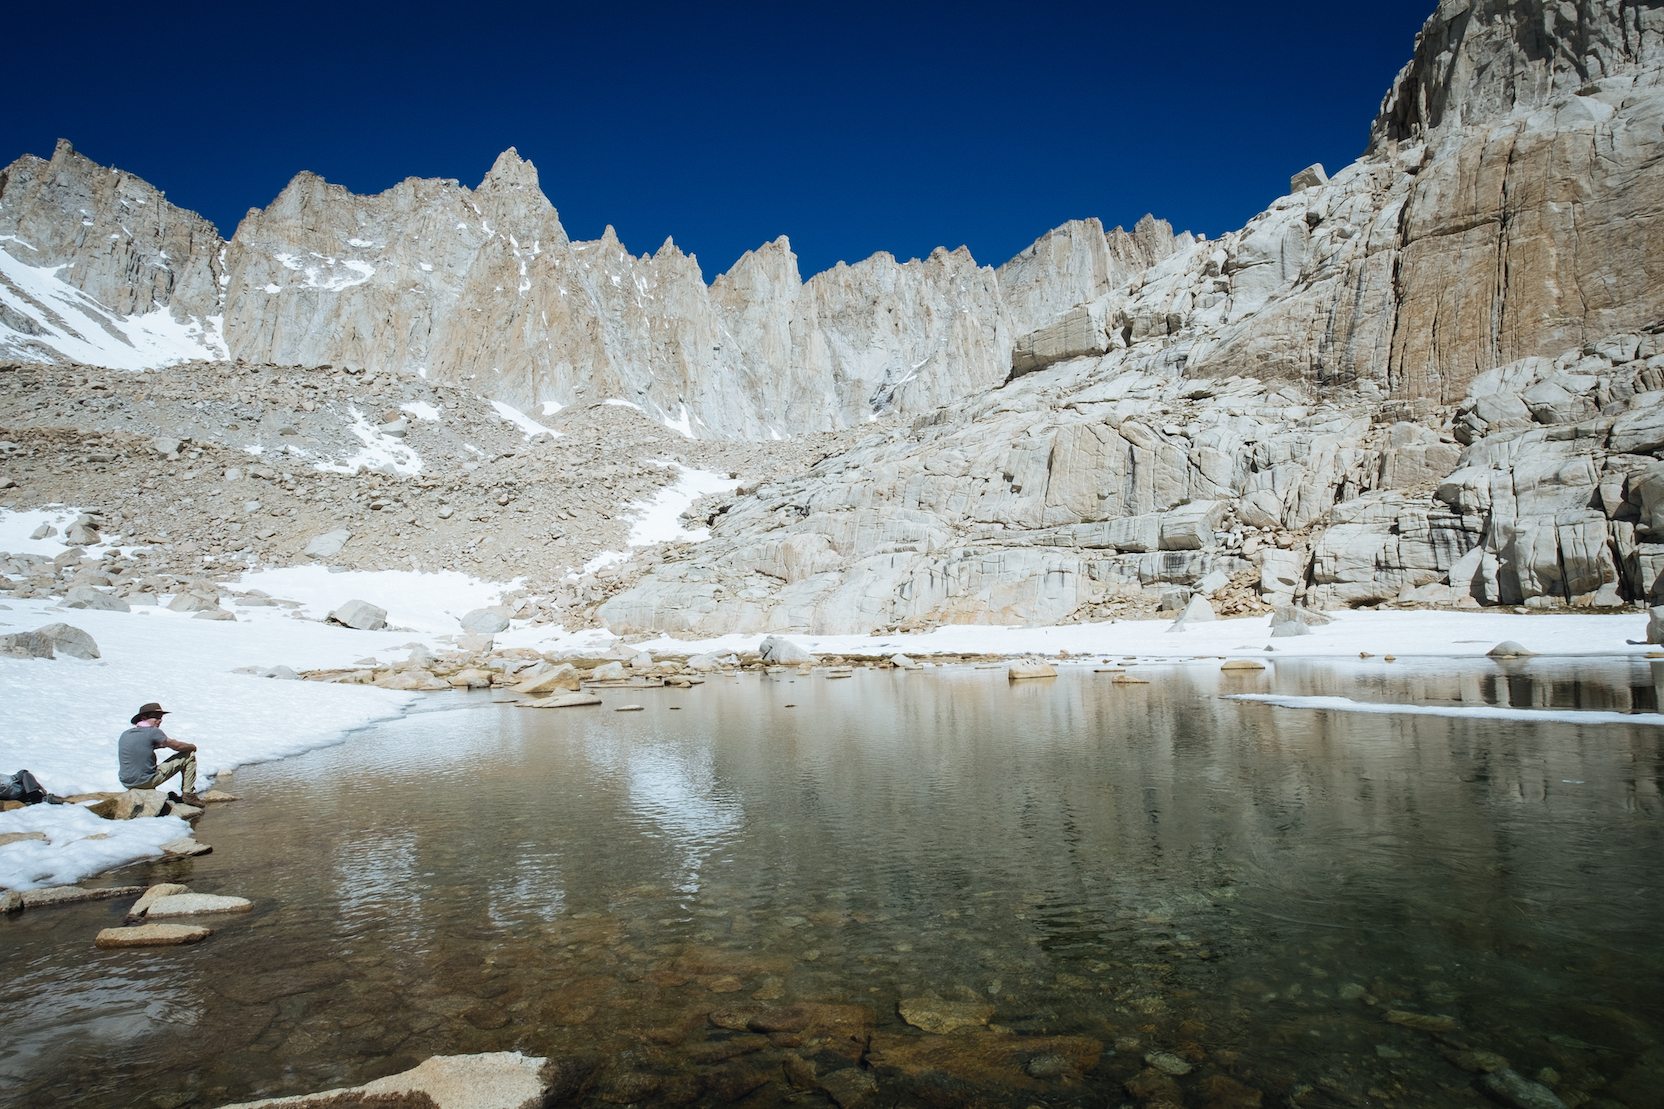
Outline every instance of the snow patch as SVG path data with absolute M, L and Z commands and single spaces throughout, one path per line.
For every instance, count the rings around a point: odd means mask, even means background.
M 321 462 L 314 464 L 317 471 L 350 474 L 356 473 L 361 469 L 384 469 L 408 476 L 421 472 L 422 466 L 420 456 L 411 448 L 396 438 L 382 435 L 358 407 L 348 409 L 354 420 L 349 430 L 365 444 L 360 450 L 340 463 Z
M 521 429 L 525 433 L 524 438 L 527 442 L 538 435 L 546 434 L 552 437 L 559 437 L 561 433 L 538 423 L 517 409 L 501 401 L 493 400 L 489 402 L 493 409 L 506 421 Z
M 435 421 L 439 419 L 441 409 L 421 400 L 400 405 L 400 410 L 410 413 L 419 419 L 429 421 Z
M 167 307 L 124 317 L 103 306 L 92 297 L 57 277 L 63 266 L 32 267 L 0 249 L 0 306 L 33 322 L 38 334 L 27 334 L 0 323 L 0 355 L 35 361 L 48 351 L 80 363 L 112 369 L 137 370 L 191 360 L 226 360 L 229 356 L 221 329 L 222 317 L 176 319 Z
M 131 862 L 162 855 L 161 845 L 191 835 L 191 826 L 176 816 L 113 822 L 100 818 L 78 805 L 53 806 L 41 804 L 0 814 L 0 833 L 39 832 L 49 837 L 47 842 L 32 840 L 14 842 L 0 848 L 0 887 L 21 890 L 73 884 L 81 879 Z

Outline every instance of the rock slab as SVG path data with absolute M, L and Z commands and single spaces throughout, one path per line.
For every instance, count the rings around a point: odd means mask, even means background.
M 387 1105 L 430 1106 L 434 1109 L 542 1109 L 552 1078 L 545 1059 L 514 1052 L 494 1052 L 474 1055 L 434 1056 L 409 1071 L 381 1078 L 358 1087 L 335 1089 L 308 1095 L 268 1099 L 223 1106 L 222 1109 L 341 1109 L 345 1106 L 383 1104 Z
M 994 1013 L 994 1005 L 947 1001 L 931 998 L 912 998 L 899 1001 L 898 1012 L 907 1023 L 930 1033 L 945 1034 L 960 1028 L 986 1025 Z
M 120 948 L 186 945 L 199 942 L 212 934 L 212 930 L 205 927 L 175 924 L 146 924 L 131 927 L 109 928 L 100 931 L 95 941 L 99 948 Z

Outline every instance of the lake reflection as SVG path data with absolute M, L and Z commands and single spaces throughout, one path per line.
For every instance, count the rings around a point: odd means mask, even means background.
M 35 1000 L 0 1014 L 0 1097 L 27 1105 L 203 1105 L 359 1083 L 441 1053 L 513 1049 L 570 1060 L 576 1099 L 589 1103 L 827 1103 L 826 1087 L 852 1101 L 851 1068 L 876 1085 L 876 1104 L 1333 1104 L 1475 1101 L 1471 1051 L 1497 1052 L 1528 1078 L 1547 1068 L 1562 1099 L 1639 1106 L 1664 1086 L 1660 775 L 1660 727 L 1309 712 L 1227 700 L 1223 693 L 1270 692 L 1427 704 L 1656 712 L 1660 676 L 1641 661 L 1278 663 L 1264 673 L 1220 674 L 1217 663 L 1137 666 L 1151 685 L 1119 684 L 1079 666 L 1050 681 L 1009 684 L 1000 670 L 865 671 L 846 681 L 796 675 L 717 677 L 692 691 L 629 692 L 645 712 L 528 711 L 471 698 L 467 711 L 422 713 L 362 734 L 343 746 L 240 773 L 241 802 L 212 812 L 200 829 L 215 855 L 141 870 L 258 903 L 201 947 L 133 956 L 92 950 L 92 932 L 120 917 L 120 902 L 28 914 L 0 926 L 14 994 Z M 903 1023 L 896 1005 L 915 997 L 972 1017 L 970 1027 L 938 1037 Z M 135 972 L 149 981 L 158 1016 L 128 995 Z

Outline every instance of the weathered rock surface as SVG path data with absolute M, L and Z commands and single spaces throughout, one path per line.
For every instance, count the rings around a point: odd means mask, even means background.
M 910 998 L 898 1002 L 898 1014 L 908 1023 L 929 1033 L 944 1034 L 960 1028 L 986 1025 L 994 1012 L 994 1005 L 946 1001 L 934 998 Z

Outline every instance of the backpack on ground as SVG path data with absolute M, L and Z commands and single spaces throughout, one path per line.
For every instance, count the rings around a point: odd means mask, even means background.
M 29 805 L 37 804 L 46 798 L 46 792 L 34 775 L 26 768 L 11 775 L 0 775 L 0 801 L 20 801 Z

